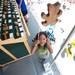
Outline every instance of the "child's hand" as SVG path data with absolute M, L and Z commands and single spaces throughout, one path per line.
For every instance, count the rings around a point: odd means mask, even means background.
M 50 40 L 51 39 L 47 38 L 47 46 L 50 53 L 53 53 L 53 48 L 52 50 Z
M 39 34 L 38 33 L 38 37 L 36 41 L 35 42 L 36 45 L 40 44 L 39 38 Z
M 50 39 L 48 38 L 47 38 L 47 43 L 51 44 L 50 43 Z
M 36 45 L 40 44 L 40 42 L 41 41 L 37 40 L 35 42 Z

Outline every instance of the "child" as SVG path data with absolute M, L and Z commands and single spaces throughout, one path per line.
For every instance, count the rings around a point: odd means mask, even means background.
M 36 36 L 33 41 L 32 51 L 31 52 L 32 54 L 36 53 L 39 59 L 41 59 L 41 62 L 47 58 L 49 57 L 49 53 L 52 53 L 53 51 L 51 47 L 50 41 L 49 38 L 48 38 L 46 33 L 44 32 L 39 32 Z

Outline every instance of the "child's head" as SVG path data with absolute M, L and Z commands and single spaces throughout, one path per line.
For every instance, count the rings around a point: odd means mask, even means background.
M 47 40 L 47 34 L 44 32 L 41 32 L 37 33 L 37 34 L 34 39 L 35 40 L 33 41 L 38 40 L 40 41 L 40 45 L 45 45 Z
M 40 32 L 39 34 L 39 38 L 38 38 L 40 42 L 40 44 L 45 45 L 47 40 L 47 36 L 45 32 Z

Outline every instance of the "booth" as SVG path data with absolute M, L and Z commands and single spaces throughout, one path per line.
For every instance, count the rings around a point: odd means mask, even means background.
M 30 55 L 30 47 L 28 42 L 28 38 L 30 35 L 30 33 L 24 19 L 22 14 L 20 10 L 20 8 L 19 10 L 15 0 L 0 0 L 0 67 L 1 67 L 11 62 L 18 60 L 18 58 L 20 58 L 24 56 Z

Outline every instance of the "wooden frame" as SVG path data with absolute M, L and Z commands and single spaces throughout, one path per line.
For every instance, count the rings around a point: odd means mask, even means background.
M 27 38 L 28 36 L 30 36 L 30 33 L 24 19 L 22 13 L 20 9 L 18 9 L 18 6 L 17 3 L 16 3 L 16 6 L 19 13 L 19 14 L 21 18 L 20 19 L 22 20 L 22 23 L 25 31 L 24 31 L 26 34 L 24 36 L 21 37 L 16 39 L 15 38 L 10 38 L 10 39 L 3 40 L 3 41 L 0 39 L 0 48 L 3 52 L 6 53 L 7 55 L 10 56 L 11 58 L 14 59 L 14 62 L 15 60 L 18 60 L 17 57 L 14 56 L 11 52 L 8 51 L 7 49 L 3 47 L 2 45 L 5 45 L 5 44 L 20 43 L 20 42 L 24 42 L 24 44 L 28 51 L 30 56 L 31 53 L 30 53 L 31 49 L 28 43 L 28 39 Z M 5 64 L 2 65 L 0 64 L 0 67 L 3 67 Z M 16 2 L 16 1 L 15 1 Z M 12 62 L 12 61 L 11 61 Z M 6 63 L 7 64 L 7 63 Z

